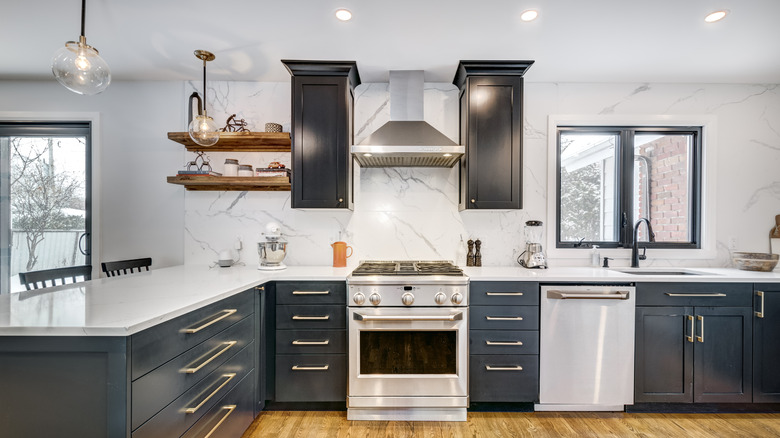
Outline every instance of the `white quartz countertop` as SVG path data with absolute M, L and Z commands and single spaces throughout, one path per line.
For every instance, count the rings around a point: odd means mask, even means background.
M 297 280 L 320 281 L 344 281 L 354 267 L 340 268 L 317 266 L 292 266 L 282 271 L 261 271 L 251 267 L 211 268 L 201 265 L 184 265 L 135 274 L 37 290 L 0 295 L 0 336 L 128 336 L 268 281 Z M 463 269 L 472 281 L 605 282 L 654 282 L 658 281 L 780 283 L 780 272 L 754 272 L 729 269 L 694 268 L 687 269 L 701 275 L 634 275 L 601 268 L 584 268 L 564 267 L 541 270 L 531 270 L 520 267 L 481 267 Z

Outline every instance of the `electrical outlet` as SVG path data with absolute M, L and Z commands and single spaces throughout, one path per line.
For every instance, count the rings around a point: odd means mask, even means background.
M 738 240 L 735 236 L 731 236 L 730 238 L 729 236 L 729 249 L 732 250 L 736 250 L 738 246 Z
M 240 251 L 242 248 L 242 242 L 241 237 L 237 237 L 235 242 L 234 247 L 235 249 Z

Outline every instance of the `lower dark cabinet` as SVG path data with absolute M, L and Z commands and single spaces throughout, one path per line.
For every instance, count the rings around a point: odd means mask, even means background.
M 750 308 L 736 307 L 683 307 L 662 306 L 658 307 L 637 307 L 636 326 L 635 402 L 722 403 L 752 402 L 752 312 Z
M 347 370 L 346 355 L 341 354 L 329 355 L 276 355 L 276 402 L 342 402 L 346 400 L 346 386 Z
M 539 371 L 538 355 L 471 355 L 470 360 L 470 374 L 469 391 L 470 399 L 474 402 L 506 402 L 533 401 L 538 399 Z
M 255 419 L 254 406 L 254 371 L 252 371 L 233 389 L 198 420 L 182 437 L 187 438 L 199 438 L 203 437 L 216 438 L 239 438 Z
M 780 403 L 780 284 L 756 284 L 753 324 L 753 340 L 754 354 L 753 377 L 753 401 L 757 403 Z

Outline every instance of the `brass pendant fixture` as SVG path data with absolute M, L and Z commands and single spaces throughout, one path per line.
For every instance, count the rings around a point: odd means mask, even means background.
M 193 141 L 199 145 L 204 146 L 211 146 L 217 143 L 219 139 L 219 129 L 213 119 L 207 115 L 206 100 L 206 95 L 207 91 L 206 84 L 206 63 L 215 59 L 215 54 L 204 50 L 196 50 L 194 53 L 197 58 L 203 60 L 203 109 L 202 114 L 199 113 L 197 117 L 193 118 L 189 125 L 189 134 Z

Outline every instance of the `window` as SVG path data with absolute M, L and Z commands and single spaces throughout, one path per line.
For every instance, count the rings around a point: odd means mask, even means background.
M 91 171 L 90 167 L 91 145 L 90 123 L 0 122 L 0 226 L 0 293 L 26 289 L 19 282 L 18 273 L 78 265 L 91 264 L 90 252 L 91 210 Z
M 648 218 L 655 234 L 655 242 L 646 244 L 651 248 L 701 248 L 701 173 L 702 155 L 700 127 L 629 127 L 559 126 L 557 130 L 557 213 L 556 246 L 560 248 L 588 247 L 595 245 L 606 248 L 630 247 L 633 242 L 634 224 L 641 218 Z M 647 241 L 649 236 L 646 227 L 642 224 L 639 228 L 638 241 Z

